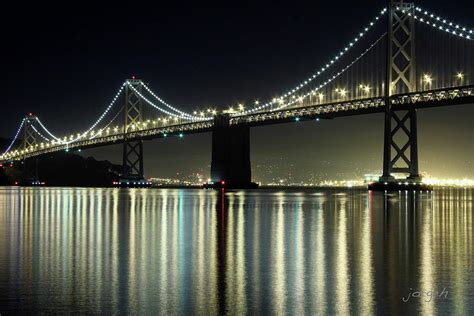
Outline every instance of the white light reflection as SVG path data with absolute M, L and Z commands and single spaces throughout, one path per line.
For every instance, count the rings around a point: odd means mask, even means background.
M 286 276 L 285 266 L 286 262 L 285 257 L 286 252 L 285 249 L 285 235 L 286 229 L 285 222 L 284 205 L 285 199 L 284 195 L 281 191 L 277 196 L 276 204 L 277 208 L 276 212 L 272 212 L 271 227 L 271 236 L 273 247 L 271 247 L 271 284 L 272 294 L 271 298 L 273 313 L 280 315 L 284 315 L 286 312 L 287 297 Z
M 313 231 L 315 235 L 312 239 L 316 241 L 312 252 L 313 257 L 312 261 L 314 264 L 314 277 L 313 284 L 314 288 L 313 292 L 315 297 L 314 301 L 315 305 L 314 306 L 315 314 L 322 315 L 326 314 L 327 308 L 327 280 L 326 263 L 325 234 L 325 220 L 324 205 L 326 201 L 326 197 L 322 196 L 318 196 L 317 198 L 315 210 L 317 216 Z
M 420 279 L 419 290 L 424 291 L 426 293 L 436 291 L 434 279 L 435 269 L 433 265 L 432 250 L 433 245 L 432 236 L 433 231 L 432 230 L 433 219 L 432 212 L 432 205 L 431 201 L 420 201 L 421 207 L 416 208 L 417 199 L 413 197 L 414 210 L 420 211 L 421 221 L 421 226 L 419 226 L 421 239 L 420 252 L 420 263 L 419 267 Z M 436 304 L 432 301 L 433 297 L 424 297 L 420 299 L 422 315 L 437 315 Z
M 374 301 L 373 262 L 371 250 L 371 211 L 370 206 L 371 192 L 368 193 L 370 194 L 366 196 L 366 204 L 362 216 L 362 224 L 360 228 L 359 240 L 354 244 L 360 248 L 357 252 L 359 257 L 358 273 L 357 274 L 358 278 L 357 280 L 359 288 L 357 292 L 358 298 L 357 300 L 359 309 L 358 314 L 363 315 L 371 315 L 374 311 Z
M 294 263 L 295 274 L 293 278 L 294 284 L 292 296 L 294 297 L 292 301 L 293 310 L 290 314 L 297 315 L 301 315 L 305 313 L 305 262 L 304 233 L 304 218 L 305 220 L 303 209 L 304 195 L 300 193 L 296 197 L 294 213 L 294 252 L 293 250 L 294 258 L 293 265 Z
M 348 267 L 347 222 L 347 212 L 346 208 L 347 198 L 345 195 L 340 195 L 336 197 L 336 204 L 340 207 L 336 210 L 336 218 L 337 224 L 335 232 L 337 235 L 335 236 L 336 240 L 336 245 L 335 264 L 334 269 L 336 286 L 335 301 L 335 309 L 338 314 L 346 315 L 350 313 L 350 299 L 349 295 L 350 277 Z

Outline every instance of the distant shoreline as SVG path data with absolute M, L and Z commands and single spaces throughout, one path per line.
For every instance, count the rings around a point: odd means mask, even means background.
M 255 189 L 228 189 L 228 191 L 243 191 L 241 190 L 249 191 L 278 190 L 299 191 L 320 190 L 342 190 L 340 189 L 349 190 L 368 190 L 367 185 L 347 186 L 276 186 L 262 185 Z M 87 188 L 120 189 L 112 186 L 47 186 L 49 185 L 41 186 L 25 186 L 5 185 L 1 185 L 0 188 L 62 188 L 66 189 Z M 200 189 L 213 190 L 208 188 L 206 189 L 199 185 L 162 185 L 158 186 L 152 186 L 148 188 L 138 188 L 141 189 Z M 434 186 L 434 189 L 474 189 L 474 187 L 451 186 L 445 185 L 447 186 Z

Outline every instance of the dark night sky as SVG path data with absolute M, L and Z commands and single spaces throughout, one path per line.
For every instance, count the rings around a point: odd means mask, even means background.
M 385 5 L 386 1 L 312 1 L 305 4 L 273 3 L 246 5 L 193 7 L 183 3 L 178 7 L 139 5 L 101 4 L 87 5 L 83 2 L 56 4 L 19 5 L 2 11 L 0 22 L 2 32 L 1 67 L 3 71 L 0 136 L 11 137 L 22 117 L 28 112 L 34 112 L 57 134 L 69 133 L 85 127 L 101 113 L 125 78 L 135 75 L 145 80 L 169 102 L 191 112 L 198 106 L 227 106 L 240 101 L 263 100 L 282 91 L 308 76 L 340 48 Z M 289 172 L 302 175 L 310 171 L 327 173 L 329 177 L 344 177 L 380 169 L 382 161 L 382 137 L 383 117 L 379 115 L 340 118 L 332 121 L 280 125 L 252 129 L 252 161 L 257 181 L 274 176 L 283 176 Z M 420 169 L 436 176 L 474 177 L 473 164 L 474 104 L 450 108 L 428 109 L 419 112 Z M 146 175 L 169 177 L 178 172 L 185 174 L 195 171 L 209 172 L 211 140 L 209 134 L 188 136 L 183 140 L 171 139 L 146 142 Z M 438 1 L 417 1 L 420 6 L 467 26 L 474 26 L 472 15 L 474 5 L 471 0 Z M 119 162 L 121 147 L 85 151 L 90 155 Z M 273 164 L 276 160 L 298 166 L 284 168 L 269 177 L 256 166 Z

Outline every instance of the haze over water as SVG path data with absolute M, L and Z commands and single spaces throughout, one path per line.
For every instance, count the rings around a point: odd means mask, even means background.
M 350 313 L 369 314 L 422 312 L 426 314 L 474 314 L 473 189 L 443 189 L 428 193 L 398 192 L 386 197 L 381 193 L 371 193 L 364 190 L 313 190 L 299 191 L 265 190 L 228 192 L 182 189 L 130 189 L 0 188 L 0 313 L 25 312 L 136 313 L 187 313 L 215 314 L 231 311 L 237 313 L 319 314 Z

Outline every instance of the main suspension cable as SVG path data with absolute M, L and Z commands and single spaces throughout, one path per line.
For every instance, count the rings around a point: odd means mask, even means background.
M 37 122 L 38 122 L 44 131 L 50 136 L 57 141 L 63 144 L 69 144 L 78 140 L 84 137 L 99 124 L 108 113 L 115 103 L 121 94 L 124 89 L 126 83 L 123 83 L 119 90 L 116 94 L 113 99 L 105 110 L 96 121 L 96 122 L 91 125 L 85 132 L 80 133 L 78 137 L 74 139 L 67 141 L 62 140 L 49 131 L 46 127 L 40 120 L 37 116 L 36 118 Z
M 338 53 L 327 63 L 319 70 L 311 76 L 293 88 L 294 89 L 289 90 L 282 95 L 281 98 L 286 98 L 293 95 L 307 85 L 326 71 L 332 66 L 343 56 L 364 36 L 369 32 L 380 18 L 387 12 L 387 8 L 383 8 L 377 16 L 363 29 Z M 238 114 L 243 115 L 258 111 L 273 105 L 278 101 L 273 100 L 259 106 L 240 113 Z
M 20 124 L 15 135 L 13 139 L 5 151 L 0 156 L 1 157 L 2 157 L 8 153 L 13 145 L 17 139 L 21 131 L 23 126 L 26 119 L 27 118 L 23 118 L 23 119 Z
M 199 117 L 195 116 L 180 110 L 174 107 L 168 103 L 166 102 L 153 92 L 145 83 L 141 82 L 141 85 L 157 100 L 162 104 L 174 111 L 180 114 L 180 116 L 186 117 L 192 120 L 195 119 L 199 119 Z
M 130 88 L 131 89 L 143 100 L 151 106 L 165 114 L 175 117 L 177 117 L 190 120 L 191 119 L 182 115 L 176 115 L 176 114 L 162 108 L 158 106 L 151 101 L 147 98 L 134 87 L 129 83 L 127 83 Z M 193 117 L 193 120 L 207 120 L 212 119 L 211 117 Z

